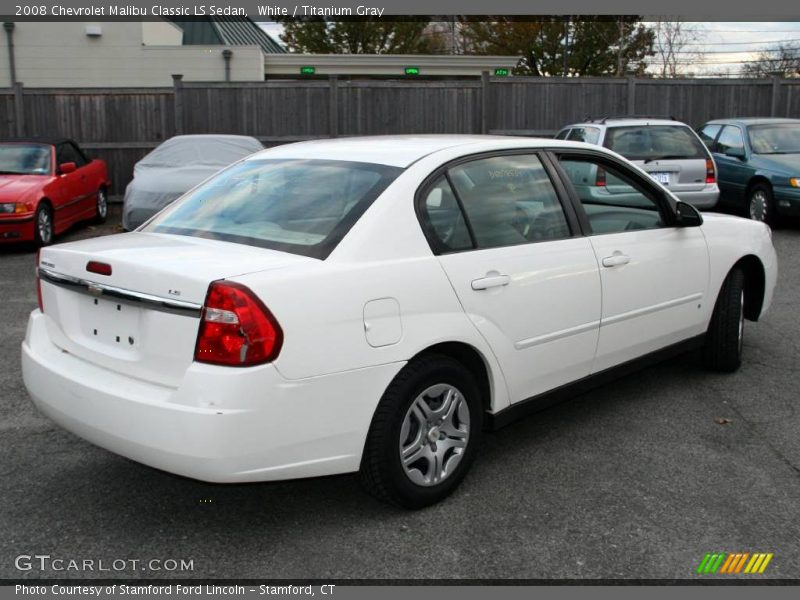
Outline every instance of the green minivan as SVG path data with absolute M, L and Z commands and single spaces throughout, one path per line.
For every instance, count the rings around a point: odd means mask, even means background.
M 699 136 L 712 152 L 717 168 L 718 184 L 721 192 L 720 204 L 734 207 L 742 211 L 752 219 L 774 225 L 781 216 L 800 215 L 800 119 L 772 118 L 736 118 L 709 121 L 698 130 Z

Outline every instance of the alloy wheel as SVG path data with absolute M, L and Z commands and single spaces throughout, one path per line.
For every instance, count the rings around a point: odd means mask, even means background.
M 37 218 L 37 229 L 40 240 L 42 244 L 47 244 L 51 241 L 52 235 L 52 220 L 49 209 L 43 208 L 38 211 Z
M 757 189 L 751 194 L 749 205 L 749 214 L 751 219 L 763 222 L 766 220 L 768 208 L 768 201 L 766 192 L 761 189 Z

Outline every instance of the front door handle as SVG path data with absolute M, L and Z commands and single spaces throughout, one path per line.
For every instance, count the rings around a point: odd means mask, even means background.
M 602 263 L 604 267 L 612 267 L 624 265 L 630 263 L 630 257 L 619 252 L 615 252 L 612 256 L 606 257 L 602 259 Z
M 496 272 L 489 272 L 485 277 L 474 280 L 470 283 L 473 290 L 484 290 L 495 287 L 500 287 L 508 285 L 510 281 L 510 277 L 507 275 L 503 275 Z

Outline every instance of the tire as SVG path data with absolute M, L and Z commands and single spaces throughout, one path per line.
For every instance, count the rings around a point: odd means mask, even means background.
M 741 362 L 743 338 L 744 308 L 744 285 L 745 279 L 743 271 L 735 267 L 728 275 L 723 285 L 716 303 L 707 334 L 705 344 L 703 348 L 703 358 L 704 366 L 710 370 L 724 372 L 734 372 L 740 367 Z
M 747 215 L 750 219 L 763 222 L 770 226 L 775 226 L 775 214 L 774 201 L 771 187 L 765 183 L 757 183 L 749 189 L 747 196 Z
M 439 502 L 455 490 L 466 474 L 475 456 L 482 429 L 483 409 L 479 389 L 474 377 L 460 362 L 443 355 L 428 355 L 411 361 L 394 379 L 379 402 L 368 434 L 360 470 L 362 483 L 367 491 L 378 499 L 411 509 L 417 509 Z M 405 466 L 402 456 L 405 450 L 406 457 Z
M 96 206 L 96 213 L 93 221 L 98 224 L 101 224 L 106 222 L 108 214 L 108 200 L 106 188 L 102 187 L 97 191 Z
M 53 210 L 47 202 L 40 202 L 37 208 L 34 219 L 34 242 L 37 248 L 52 244 L 54 236 Z

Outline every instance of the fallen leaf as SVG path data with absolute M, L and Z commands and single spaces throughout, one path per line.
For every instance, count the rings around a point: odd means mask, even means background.
M 719 417 L 714 419 L 717 424 L 724 425 L 731 423 L 731 420 L 727 418 L 723 417 Z

